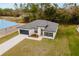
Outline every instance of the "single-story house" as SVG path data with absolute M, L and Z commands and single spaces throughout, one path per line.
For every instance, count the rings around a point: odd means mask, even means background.
M 19 29 L 18 30 L 19 34 L 27 35 L 28 37 L 32 35 L 33 34 L 38 34 L 36 35 L 43 37 L 41 38 L 45 38 L 54 39 L 56 35 L 58 27 L 58 24 L 54 22 L 52 22 L 45 20 L 35 20 L 35 21 L 28 23 L 25 25 L 18 27 Z

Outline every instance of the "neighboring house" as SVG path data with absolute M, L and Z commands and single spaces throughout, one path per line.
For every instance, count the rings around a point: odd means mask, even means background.
M 76 28 L 79 33 L 79 25 L 77 25 L 77 28 Z
M 58 27 L 58 24 L 54 22 L 52 22 L 45 20 L 36 20 L 34 21 L 29 23 L 23 26 L 17 27 L 19 28 L 18 32 L 19 30 L 19 34 L 23 34 L 29 36 L 31 36 L 33 34 L 38 34 L 36 35 L 43 37 L 41 38 L 45 38 L 54 39 L 56 35 Z

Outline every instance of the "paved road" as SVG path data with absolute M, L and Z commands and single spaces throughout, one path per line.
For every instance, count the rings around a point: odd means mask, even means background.
M 0 29 L 0 38 L 12 33 L 17 31 L 18 29 L 17 30 L 16 26 L 11 26 L 13 27 L 3 28 L 5 29 Z
M 26 38 L 26 36 L 24 35 L 17 35 L 17 36 L 5 42 L 0 45 L 0 55 L 1 55 L 13 47 L 20 42 Z

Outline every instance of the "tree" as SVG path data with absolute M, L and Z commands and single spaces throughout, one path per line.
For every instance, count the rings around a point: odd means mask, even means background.
M 32 21 L 38 19 L 46 19 L 51 21 L 53 21 L 51 20 L 56 21 L 60 23 L 64 23 L 67 24 L 72 22 L 73 24 L 74 22 L 77 23 L 78 22 L 79 24 L 78 20 L 79 22 L 79 18 L 78 15 L 79 17 L 78 11 L 79 13 L 79 5 L 76 3 L 67 3 L 61 4 L 64 6 L 60 8 L 58 4 L 56 3 L 50 4 L 52 3 L 29 3 L 25 4 L 21 3 L 22 4 L 17 5 L 19 4 L 15 4 L 16 7 L 19 14 L 22 15 L 23 14 L 31 16 L 30 17 L 31 22 Z M 17 8 L 17 6 L 18 6 L 18 7 Z M 16 13 L 17 15 L 17 12 Z
M 29 16 L 30 14 L 31 20 L 31 21 L 35 19 L 36 19 L 36 15 L 38 11 L 38 6 L 37 5 L 32 3 L 33 4 L 29 4 L 28 7 L 30 12 Z
M 45 13 L 45 15 L 48 20 L 51 20 L 55 17 L 53 17 L 56 12 L 57 11 L 53 8 L 55 7 L 49 7 L 51 8 L 47 8 L 44 13 Z
M 71 12 L 70 14 L 72 15 L 72 23 L 79 24 L 78 14 L 79 16 L 78 11 L 79 13 L 79 5 L 76 3 L 69 3 L 71 4 L 67 4 L 71 7 L 69 8 Z
M 58 4 L 57 3 L 53 3 L 54 7 L 57 9 L 58 8 Z
M 51 7 L 51 4 L 49 3 L 39 3 L 38 6 L 39 4 L 38 11 L 39 9 L 38 13 L 39 15 L 37 16 L 41 16 L 38 18 L 43 19 L 45 18 L 44 13 L 45 10 L 49 7 Z

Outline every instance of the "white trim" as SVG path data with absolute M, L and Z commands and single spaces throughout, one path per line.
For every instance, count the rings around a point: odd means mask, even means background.
M 26 30 L 30 31 L 27 29 L 18 29 L 19 35 L 21 34 L 20 31 L 21 30 Z M 24 33 L 24 35 L 25 35 L 25 34 Z M 29 36 L 29 35 L 28 34 L 28 36 Z
M 18 29 L 19 35 L 20 33 L 21 35 L 20 30 L 28 30 L 29 32 L 29 33 L 28 37 L 29 35 L 35 33 L 33 34 L 39 34 L 37 35 L 41 36 L 41 27 L 38 27 L 37 32 L 37 33 L 34 32 L 34 29 L 24 29 L 20 28 Z M 52 37 L 46 36 L 44 36 L 44 32 L 45 32 L 47 31 L 43 31 L 43 33 L 42 37 L 44 38 L 55 39 L 56 33 L 57 35 L 58 27 L 57 25 L 56 32 L 50 32 L 54 34 L 53 35 Z M 29 31 L 33 30 L 33 32 L 32 33 Z M 49 33 L 49 32 L 48 31 L 48 33 Z
M 45 30 L 43 33 L 43 38 L 45 38 L 54 39 L 52 35 L 52 37 L 46 36 L 44 34 Z M 54 35 L 52 31 L 51 33 Z M 49 32 L 48 31 L 48 33 L 49 33 Z
M 18 33 L 20 34 L 20 29 L 18 29 Z
M 55 39 L 58 29 L 58 28 L 57 26 L 56 32 L 52 33 L 55 35 L 53 35 L 53 39 Z
M 35 34 L 34 29 L 30 29 L 29 32 L 29 36 L 32 36 L 30 35 Z

